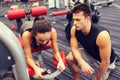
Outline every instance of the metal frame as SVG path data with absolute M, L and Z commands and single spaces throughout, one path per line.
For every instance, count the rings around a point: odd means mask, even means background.
M 18 80 L 29 80 L 27 73 L 26 66 L 26 62 L 23 49 L 22 48 L 18 41 L 17 37 L 15 35 L 6 25 L 1 22 L 0 23 L 1 27 L 0 28 L 0 40 L 10 51 L 11 55 L 12 55 L 15 62 L 17 75 L 18 76 Z

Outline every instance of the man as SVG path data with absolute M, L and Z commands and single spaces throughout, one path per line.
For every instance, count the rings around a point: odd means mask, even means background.
M 80 80 L 79 73 L 79 68 L 80 69 L 81 69 L 84 74 L 91 74 L 95 73 L 95 75 L 92 80 L 107 80 L 109 76 L 110 71 L 115 68 L 115 54 L 112 48 L 110 37 L 110 35 L 108 31 L 99 25 L 91 23 L 91 10 L 88 5 L 84 4 L 79 4 L 72 8 L 74 25 L 71 29 L 71 37 L 70 42 L 71 50 L 72 50 L 67 56 L 67 58 L 68 66 L 74 78 L 74 80 Z M 96 73 L 95 71 L 89 63 L 91 63 L 97 67 L 98 69 Z M 79 42 L 83 48 L 84 49 L 79 48 Z M 80 66 L 80 68 L 78 67 L 79 66 L 75 63 L 78 63 Z

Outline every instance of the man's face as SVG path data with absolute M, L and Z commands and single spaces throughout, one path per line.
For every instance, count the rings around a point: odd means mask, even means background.
M 78 13 L 73 13 L 73 17 L 74 25 L 76 29 L 76 30 L 80 30 L 85 27 L 87 19 L 86 21 L 86 19 L 82 11 Z
M 38 45 L 43 45 L 47 43 L 50 39 L 50 32 L 40 33 L 38 32 L 35 37 L 36 39 L 37 45 L 40 46 Z

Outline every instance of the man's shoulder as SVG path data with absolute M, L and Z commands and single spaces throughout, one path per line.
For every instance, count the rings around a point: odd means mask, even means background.
M 92 24 L 92 26 L 95 30 L 96 29 L 103 31 L 101 30 L 107 30 L 103 25 L 97 24 Z
M 102 25 L 98 24 L 96 24 L 92 23 L 92 26 L 95 27 L 104 27 Z

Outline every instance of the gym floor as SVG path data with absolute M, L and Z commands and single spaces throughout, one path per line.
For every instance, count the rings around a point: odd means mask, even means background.
M 99 6 L 98 9 L 99 13 L 100 11 L 100 15 L 101 15 L 99 24 L 102 25 L 110 31 L 112 43 L 113 45 L 113 47 L 117 55 L 120 56 L 120 27 L 120 0 L 115 0 L 115 1 L 112 5 L 108 6 L 101 6 L 103 7 Z M 64 24 L 68 23 L 67 22 L 67 20 L 65 16 L 66 15 L 61 15 L 56 17 L 56 24 L 52 24 L 54 28 L 57 30 L 58 36 L 59 49 L 65 51 L 66 56 L 69 53 L 70 49 L 69 43 L 66 38 L 64 30 L 65 30 L 65 28 Z M 14 3 L 2 4 L 0 7 L 0 20 L 6 24 L 7 24 L 11 25 L 9 27 L 12 25 L 16 25 L 16 24 L 15 20 L 10 21 L 6 18 L 1 16 L 6 14 L 6 10 L 8 10 L 9 9 L 11 5 L 17 5 L 21 7 L 19 8 L 23 8 L 24 4 L 23 4 L 20 2 L 16 2 Z M 119 60 L 116 64 L 116 66 L 115 71 L 114 69 L 110 75 L 109 80 L 120 80 L 120 62 Z M 52 54 L 51 49 L 46 50 L 48 51 L 43 51 L 42 54 L 45 61 L 49 68 L 54 68 L 54 65 L 53 67 L 51 60 L 47 57 L 51 57 L 52 59 Z M 58 76 L 57 77 L 55 80 L 71 80 L 72 78 L 71 73 L 70 73 L 68 68 L 66 68 L 66 70 Z M 47 19 L 51 21 L 51 24 L 53 21 L 53 17 L 49 15 L 51 12 L 60 10 L 62 9 L 48 9 L 48 14 L 46 15 L 44 15 Z M 80 72 L 81 80 L 91 80 L 93 75 L 84 75 L 84 74 Z M 23 21 L 27 20 L 26 18 L 21 20 L 23 20 Z M 35 18 L 31 17 L 31 21 L 32 20 Z M 27 3 L 30 5 L 32 5 L 32 3 Z M 43 5 L 42 3 L 41 5 Z M 6 80 L 8 80 L 7 78 Z

